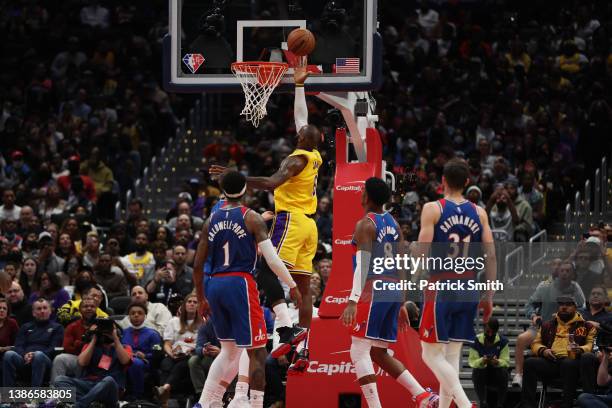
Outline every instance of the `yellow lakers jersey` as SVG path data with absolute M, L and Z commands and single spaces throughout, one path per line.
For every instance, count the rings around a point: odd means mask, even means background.
M 275 208 L 276 212 L 285 211 L 294 213 L 313 214 L 317 211 L 317 199 L 316 192 L 318 171 L 322 163 L 322 159 L 320 154 L 317 150 L 309 151 L 301 149 L 297 149 L 288 156 L 303 156 L 309 161 L 304 169 L 298 174 L 292 177 L 274 190 L 274 194 Z

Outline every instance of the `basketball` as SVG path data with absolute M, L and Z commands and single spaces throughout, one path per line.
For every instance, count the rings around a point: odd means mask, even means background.
M 310 31 L 306 29 L 299 28 L 292 31 L 289 35 L 287 41 L 288 49 L 294 54 L 298 56 L 304 56 L 310 54 L 314 50 L 316 43 L 314 36 Z

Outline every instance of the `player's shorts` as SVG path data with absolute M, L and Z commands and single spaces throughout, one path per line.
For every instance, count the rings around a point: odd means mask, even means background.
M 307 215 L 299 213 L 279 212 L 275 215 L 270 233 L 270 238 L 272 243 L 276 249 L 279 256 L 292 274 L 304 274 L 308 275 L 312 273 L 312 264 L 318 245 L 318 232 L 315 220 Z
M 478 309 L 478 302 L 470 301 L 451 301 L 439 299 L 439 294 L 432 291 L 426 291 L 426 299 L 431 299 L 424 302 L 421 318 L 419 330 L 421 340 L 428 343 L 446 343 L 452 341 L 473 343 L 475 338 L 474 319 L 476 318 Z
M 402 302 L 394 302 L 360 301 L 357 305 L 357 310 L 356 323 L 351 332 L 352 336 L 393 343 L 397 340 L 399 310 L 402 306 Z
M 209 304 L 215 331 L 220 341 L 234 341 L 238 347 L 251 348 L 256 348 L 265 346 L 267 342 L 266 326 L 262 307 L 259 303 L 259 293 L 254 279 L 251 274 L 243 272 L 230 272 L 214 275 L 208 280 L 205 287 L 206 295 Z

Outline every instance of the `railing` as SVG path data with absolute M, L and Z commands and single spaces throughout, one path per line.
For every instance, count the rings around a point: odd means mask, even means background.
M 161 149 L 158 156 L 153 156 L 149 165 L 144 168 L 141 178 L 137 179 L 133 188 L 125 192 L 125 207 L 133 197 L 142 199 L 147 217 L 159 215 L 160 211 L 167 208 L 166 193 L 171 191 L 182 183 L 181 176 L 177 170 L 177 164 L 187 164 L 191 165 L 198 160 L 199 153 L 197 144 L 206 121 L 203 114 L 203 108 L 207 100 L 203 99 L 196 101 L 193 108 L 189 110 L 188 121 L 181 120 L 174 137 L 169 138 L 167 142 Z M 126 214 L 121 208 L 121 203 L 116 203 L 115 208 L 115 218 L 118 222 Z
M 546 245 L 548 238 L 547 234 L 547 230 L 543 230 L 532 236 L 529 240 L 528 247 L 528 263 L 530 272 L 532 272 L 536 266 L 542 262 L 546 258 L 547 254 L 547 245 Z M 534 252 L 535 243 L 539 243 L 539 252 L 540 256 L 534 259 Z
M 582 234 L 601 220 L 610 219 L 612 208 L 609 195 L 611 191 L 610 185 L 612 181 L 608 179 L 608 162 L 606 158 L 602 158 L 600 168 L 596 169 L 593 181 L 587 179 L 583 191 L 577 191 L 574 197 L 573 204 L 568 202 L 565 208 L 564 227 L 564 241 L 573 241 L 579 239 Z

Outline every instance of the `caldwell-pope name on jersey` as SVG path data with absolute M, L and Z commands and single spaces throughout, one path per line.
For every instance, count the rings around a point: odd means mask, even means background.
M 464 225 L 471 229 L 474 234 L 480 231 L 479 223 L 470 217 L 466 215 L 453 215 L 445 220 L 440 226 L 440 228 L 445 234 L 455 225 Z
M 247 234 L 242 227 L 242 226 L 230 220 L 223 220 L 225 221 L 220 221 L 210 226 L 209 231 L 209 241 L 213 241 L 216 234 L 223 230 L 232 230 L 236 234 L 238 239 L 244 238 Z

